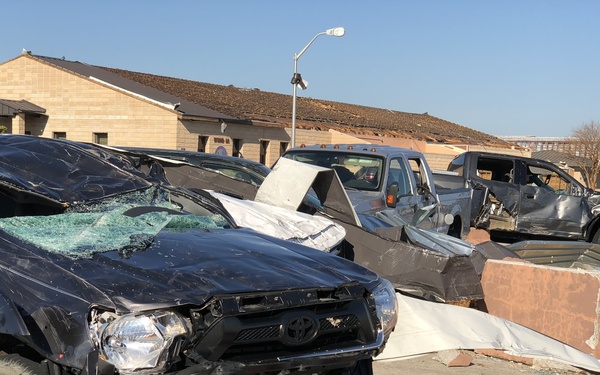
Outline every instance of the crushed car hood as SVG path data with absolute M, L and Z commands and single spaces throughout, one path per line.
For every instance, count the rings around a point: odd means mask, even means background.
M 73 259 L 51 253 L 15 238 L 11 246 L 12 255 L 3 259 L 40 257 L 45 259 L 44 266 L 30 268 L 31 263 L 22 261 L 11 264 L 0 261 L 0 266 L 48 285 L 53 292 L 61 291 L 93 303 L 113 304 L 117 311 L 134 311 L 187 304 L 201 305 L 216 294 L 298 289 L 321 287 L 325 288 L 358 281 L 367 285 L 378 280 L 377 275 L 344 259 L 316 250 L 258 234 L 248 229 L 184 230 L 163 229 L 149 247 L 126 255 L 117 251 L 95 253 L 90 258 Z

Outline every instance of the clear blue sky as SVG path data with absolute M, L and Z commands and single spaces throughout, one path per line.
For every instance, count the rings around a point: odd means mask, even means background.
M 251 88 L 292 95 L 293 57 L 319 32 L 338 26 L 346 28 L 345 37 L 320 36 L 298 61 L 298 70 L 309 84 L 308 90 L 298 92 L 302 96 L 415 113 L 426 113 L 493 135 L 567 136 L 582 123 L 600 120 L 600 1 L 509 0 L 365 1 L 352 0 L 324 1 L 303 0 L 125 1 L 42 1 L 20 0 L 3 4 L 2 28 L 4 37 L 0 51 L 0 63 L 14 58 L 25 48 L 38 55 L 61 57 L 86 63 L 218 84 Z

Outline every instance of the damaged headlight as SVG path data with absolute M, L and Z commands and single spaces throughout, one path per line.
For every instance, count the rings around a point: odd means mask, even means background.
M 187 336 L 188 330 L 185 319 L 177 313 L 170 311 L 159 311 L 146 313 L 130 314 L 121 316 L 108 312 L 92 312 L 91 317 L 90 330 L 93 342 L 99 350 L 101 356 L 108 362 L 112 364 L 122 373 L 130 373 L 134 371 L 148 369 L 153 372 L 165 369 L 171 363 L 173 354 L 177 355 L 180 346 Z
M 372 292 L 376 305 L 377 314 L 382 326 L 382 329 L 386 337 L 392 332 L 397 322 L 397 313 L 398 309 L 396 293 L 391 283 L 387 279 L 382 279 L 382 281 Z

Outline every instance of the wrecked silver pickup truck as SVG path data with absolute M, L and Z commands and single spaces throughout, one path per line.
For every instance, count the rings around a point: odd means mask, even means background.
M 479 215 L 473 219 L 473 226 L 489 230 L 493 239 L 509 242 L 532 239 L 558 239 L 581 240 L 600 244 L 600 194 L 584 186 L 555 164 L 538 159 L 481 152 L 466 152 L 456 157 L 448 166 L 448 170 L 455 172 L 462 176 L 468 185 L 475 189 L 483 188 L 485 192 L 479 202 L 474 202 L 474 208 L 479 207 Z
M 337 373 L 368 364 L 371 357 L 380 352 L 396 322 L 395 293 L 390 283 L 363 267 L 327 253 L 237 227 L 229 213 L 213 197 L 154 180 L 130 166 L 130 162 L 91 146 L 33 136 L 0 135 L 0 328 L 0 374 L 27 373 L 49 375 L 170 374 Z
M 374 215 L 379 212 L 385 211 L 391 214 L 400 216 L 404 221 L 411 222 L 414 214 L 421 208 L 432 205 L 436 206 L 428 220 L 421 221 L 420 227 L 430 229 L 459 238 L 465 238 L 469 231 L 471 190 L 465 187 L 453 188 L 443 187 L 436 181 L 422 153 L 412 150 L 388 146 L 379 146 L 364 144 L 347 145 L 316 145 L 299 147 L 286 151 L 282 157 L 310 164 L 335 169 L 357 214 L 362 215 Z

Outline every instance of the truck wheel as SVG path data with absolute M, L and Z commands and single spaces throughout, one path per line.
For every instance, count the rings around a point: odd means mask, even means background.
M 327 375 L 374 375 L 372 363 L 372 358 L 368 358 L 370 359 L 359 360 L 352 368 L 334 370 L 327 373 Z
M 40 365 L 35 362 L 22 357 L 16 354 L 7 354 L 9 355 L 0 356 L 0 375 L 36 375 L 40 374 Z

